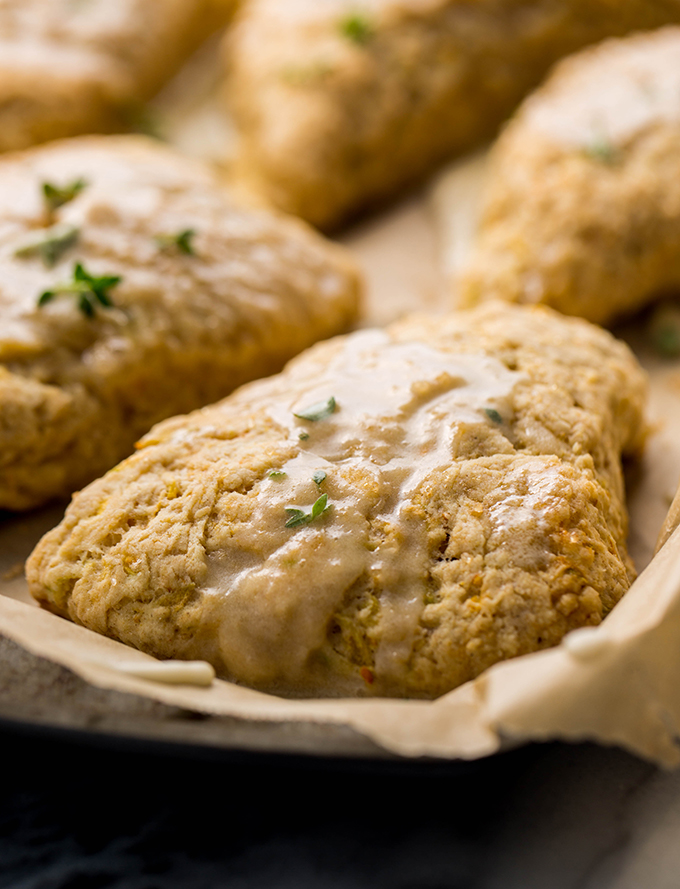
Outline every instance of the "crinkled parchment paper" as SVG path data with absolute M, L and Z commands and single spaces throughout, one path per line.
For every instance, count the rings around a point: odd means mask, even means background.
M 644 460 L 630 481 L 631 550 L 641 574 L 627 595 L 600 627 L 574 631 L 556 648 L 499 664 L 478 678 L 433 702 L 381 700 L 285 700 L 216 680 L 208 687 L 169 684 L 136 677 L 128 669 L 153 662 L 153 658 L 44 612 L 29 601 L 21 565 L 39 536 L 59 519 L 59 508 L 24 517 L 6 517 L 0 526 L 0 638 L 0 716 L 198 743 L 311 753 L 473 759 L 525 741 L 553 739 L 590 740 L 619 745 L 666 766 L 680 765 L 680 530 L 675 531 L 653 559 L 654 548 L 680 476 L 680 400 L 680 364 L 658 361 L 632 333 L 634 347 L 651 373 L 653 430 Z M 485 170 L 483 157 L 455 165 L 429 189 L 343 236 L 364 266 L 369 286 L 366 323 L 383 324 L 411 309 L 441 310 L 447 305 L 449 284 L 468 251 Z M 208 105 L 196 104 L 196 117 L 211 135 L 218 133 Z M 173 719 L 179 715 L 204 714 L 202 719 Z

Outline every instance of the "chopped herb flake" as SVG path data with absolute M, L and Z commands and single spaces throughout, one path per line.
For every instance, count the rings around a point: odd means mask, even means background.
M 309 439 L 309 433 L 303 431 L 299 433 L 299 437 L 298 435 L 299 440 L 304 441 Z
M 336 399 L 332 396 L 325 401 L 314 404 L 303 410 L 298 412 L 294 412 L 294 416 L 300 419 L 311 421 L 318 421 L 327 418 L 336 411 Z
M 297 507 L 285 507 L 286 512 L 290 514 L 288 519 L 285 524 L 285 527 L 291 528 L 310 523 L 327 511 L 330 507 L 327 494 L 322 494 L 315 502 L 310 511 L 305 510 Z
M 500 424 L 504 423 L 502 417 L 498 411 L 494 409 L 490 408 L 485 408 L 485 414 L 495 423 Z
M 318 487 L 324 482 L 327 477 L 327 473 L 323 470 L 316 470 L 313 474 L 312 479 Z
M 38 306 L 42 307 L 51 301 L 59 295 L 70 295 L 75 297 L 79 308 L 86 317 L 92 318 L 95 314 L 98 305 L 105 308 L 112 307 L 113 303 L 108 293 L 110 289 L 114 287 L 122 280 L 120 276 L 103 276 L 97 277 L 89 274 L 80 263 L 76 263 L 73 273 L 73 280 L 56 286 L 54 289 L 43 292 L 38 299 Z
M 661 327 L 655 331 L 652 339 L 653 345 L 658 354 L 664 357 L 676 357 L 680 356 L 680 330 L 676 327 L 670 325 L 666 327 Z
M 137 133 L 151 137 L 158 140 L 163 140 L 163 129 L 161 117 L 156 110 L 143 103 L 138 102 L 134 102 L 121 109 L 121 122 L 125 128 Z
M 77 243 L 79 235 L 79 229 L 70 225 L 57 224 L 41 232 L 39 236 L 33 238 L 15 250 L 14 255 L 19 258 L 26 258 L 37 257 L 41 258 L 45 266 L 50 267 L 54 266 L 65 252 Z
M 73 200 L 88 184 L 86 180 L 80 178 L 65 186 L 60 187 L 48 182 L 42 182 L 42 190 L 44 199 L 50 212 L 53 212 L 63 205 Z
M 591 159 L 606 165 L 612 165 L 616 163 L 619 156 L 619 152 L 609 139 L 603 136 L 595 137 L 588 145 L 583 148 L 584 153 Z
M 174 234 L 165 234 L 155 237 L 160 250 L 167 252 L 176 252 L 188 255 L 195 255 L 195 251 L 193 247 L 192 240 L 196 234 L 195 230 L 191 229 L 186 229 Z
M 364 15 L 360 13 L 354 13 L 340 20 L 339 27 L 340 33 L 346 38 L 358 45 L 362 46 L 368 43 L 374 35 L 375 30 L 369 19 Z
M 279 480 L 286 477 L 288 475 L 285 471 L 278 469 L 273 469 L 268 472 L 268 477 L 275 480 Z
M 671 303 L 663 303 L 656 307 L 651 316 L 648 327 L 648 337 L 654 349 L 662 358 L 675 358 L 680 356 L 680 307 Z

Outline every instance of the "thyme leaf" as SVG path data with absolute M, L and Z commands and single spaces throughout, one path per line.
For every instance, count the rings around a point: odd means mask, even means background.
M 317 518 L 322 514 L 329 508 L 328 501 L 328 494 L 323 494 L 314 502 L 311 513 L 311 519 Z
M 332 396 L 325 401 L 316 403 L 298 412 L 294 412 L 295 417 L 313 422 L 325 419 L 335 412 L 337 405 L 334 397 Z
M 283 470 L 277 469 L 271 469 L 267 474 L 270 479 L 279 480 L 286 477 L 287 473 Z
M 502 417 L 498 411 L 492 408 L 485 408 L 485 414 L 495 423 L 500 424 L 504 423 Z
M 375 34 L 375 30 L 368 17 L 360 13 L 356 12 L 343 18 L 339 23 L 339 28 L 340 32 L 344 37 L 358 45 L 363 46 L 367 44 Z
M 605 165 L 613 165 L 619 160 L 619 153 L 617 147 L 606 137 L 601 135 L 596 137 L 587 145 L 583 149 L 584 153 L 591 159 L 599 162 Z
M 297 527 L 311 520 L 311 514 L 309 514 L 304 510 L 292 507 L 286 507 L 286 512 L 290 514 L 290 516 L 286 522 L 285 527 L 290 528 Z
M 327 477 L 327 473 L 323 470 L 317 470 L 312 474 L 312 479 L 318 487 L 324 482 Z
M 47 229 L 15 250 L 14 255 L 19 258 L 25 258 L 40 257 L 46 267 L 53 267 L 65 252 L 77 243 L 79 235 L 79 229 L 73 226 L 61 224 L 57 224 Z
M 49 211 L 53 212 L 63 205 L 73 200 L 88 184 L 86 180 L 82 178 L 78 178 L 69 184 L 61 187 L 47 181 L 42 182 L 42 190 L 44 199 Z
M 289 513 L 289 517 L 284 526 L 290 528 L 298 527 L 302 525 L 310 523 L 327 511 L 330 507 L 327 494 L 322 494 L 315 502 L 309 511 L 295 507 L 285 507 L 285 511 Z
M 56 286 L 52 289 L 43 292 L 39 297 L 37 303 L 41 308 L 61 294 L 75 297 L 79 309 L 86 317 L 91 318 L 95 315 L 96 309 L 100 306 L 105 308 L 112 307 L 113 303 L 108 292 L 123 279 L 119 276 L 93 276 L 85 270 L 81 263 L 76 263 L 73 272 L 73 280 Z
M 654 308 L 647 326 L 647 336 L 656 353 L 662 358 L 677 358 L 680 354 L 680 308 L 671 302 L 664 302 Z
M 158 140 L 163 141 L 164 137 L 162 132 L 163 128 L 161 118 L 157 111 L 148 105 L 141 102 L 132 102 L 121 109 L 121 122 L 126 129 L 136 133 L 145 135 Z
M 193 246 L 192 241 L 196 234 L 194 229 L 189 228 L 181 231 L 175 234 L 164 234 L 156 236 L 156 242 L 160 250 L 167 252 L 176 252 L 188 255 L 195 255 L 195 251 Z
M 680 332 L 677 327 L 669 326 L 665 327 L 661 327 L 654 332 L 652 342 L 655 350 L 661 357 L 670 358 L 674 358 L 680 356 Z

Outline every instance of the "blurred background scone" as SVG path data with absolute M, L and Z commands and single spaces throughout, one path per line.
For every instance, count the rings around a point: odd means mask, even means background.
M 277 206 L 326 228 L 406 187 L 444 159 L 468 150 L 491 136 L 523 96 L 539 82 L 555 59 L 605 37 L 680 21 L 680 0 L 482 0 L 472 3 L 461 0 L 323 0 L 249 0 L 226 41 L 232 109 L 242 138 L 241 162 L 244 174 Z
M 317 340 L 347 329 L 358 312 L 359 275 L 343 249 L 328 242 L 296 220 L 239 207 L 209 170 L 144 137 L 102 136 L 67 140 L 0 158 L 0 508 L 23 509 L 71 492 L 129 454 L 137 437 L 160 419 L 215 400 L 246 381 L 275 372 L 293 355 Z
M 545 303 L 565 312 L 605 324 L 633 312 L 653 299 L 680 289 L 680 28 L 670 27 L 651 33 L 606 42 L 561 62 L 542 88 L 528 98 L 494 147 L 477 246 L 459 283 L 458 302 L 466 305 L 494 297 L 522 303 Z
M 207 659 L 226 678 L 284 695 L 374 695 L 434 697 L 472 678 L 498 661 L 554 645 L 574 627 L 598 624 L 628 589 L 634 572 L 626 551 L 627 522 L 621 468 L 621 454 L 636 455 L 644 438 L 645 376 L 627 347 L 595 326 L 548 311 L 499 304 L 456 315 L 408 318 L 385 331 L 364 331 L 319 344 L 293 361 L 281 375 L 250 384 L 215 406 L 161 423 L 140 442 L 141 450 L 75 497 L 61 524 L 43 538 L 26 566 L 32 594 L 50 610 L 160 657 Z
M 236 0 L 0 0 L 0 151 L 22 148 L 56 138 L 90 132 L 104 132 L 128 127 L 140 113 L 140 104 L 153 95 L 199 43 L 229 18 Z

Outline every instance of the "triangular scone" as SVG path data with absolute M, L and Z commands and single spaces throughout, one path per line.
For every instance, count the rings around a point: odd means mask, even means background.
M 670 27 L 653 33 L 605 43 L 561 62 L 544 86 L 526 101 L 495 146 L 477 247 L 457 287 L 459 305 L 500 298 L 523 303 L 543 303 L 603 324 L 631 313 L 657 297 L 680 288 L 680 179 L 677 172 L 680 153 L 680 28 Z
M 26 565 L 31 593 L 50 610 L 158 656 L 207 659 L 226 678 L 285 695 L 374 695 L 435 697 L 473 677 L 497 661 L 554 645 L 572 628 L 598 624 L 629 587 L 634 572 L 627 556 L 621 454 L 636 454 L 642 442 L 645 377 L 627 347 L 586 322 L 548 311 L 499 305 L 450 316 L 409 318 L 385 331 L 364 331 L 317 345 L 272 378 L 250 384 L 215 406 L 158 425 L 142 442 L 140 451 L 76 496 L 61 525 L 44 537 Z
M 347 329 L 356 316 L 359 285 L 357 273 L 347 254 L 296 220 L 239 207 L 211 172 L 149 139 L 111 136 L 68 140 L 0 159 L 0 508 L 21 509 L 70 493 L 130 454 L 136 439 L 162 418 L 217 400 L 244 382 L 278 371 L 288 359 L 314 342 Z
M 680 21 L 680 0 L 540 0 L 285 0 L 249 0 L 226 40 L 232 107 L 242 138 L 242 165 L 256 186 L 278 207 L 327 228 L 401 190 L 445 159 L 468 150 L 492 136 L 524 95 L 537 85 L 557 58 L 608 36 Z
M 0 0 L 0 151 L 24 148 L 47 140 L 90 132 L 105 132 L 131 125 L 140 117 L 142 106 L 177 69 L 182 61 L 206 36 L 229 19 L 236 0 Z

